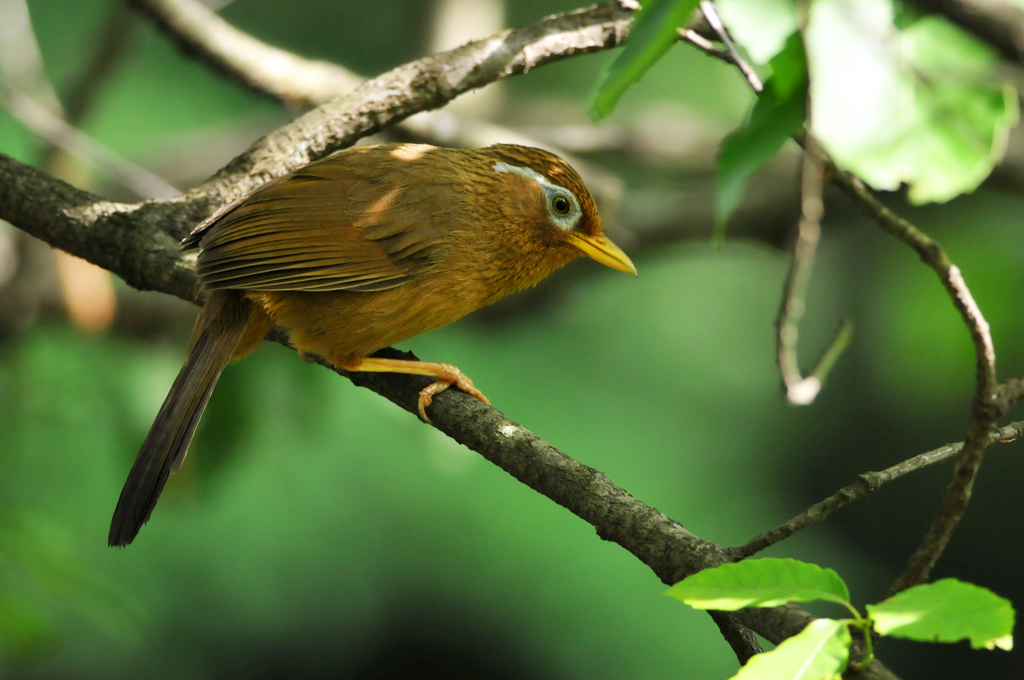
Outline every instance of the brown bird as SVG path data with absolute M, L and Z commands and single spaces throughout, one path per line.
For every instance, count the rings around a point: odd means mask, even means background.
M 375 351 L 452 322 L 515 291 L 531 286 L 582 254 L 619 271 L 637 274 L 631 260 L 604 235 L 594 201 L 579 176 L 565 160 L 540 149 L 501 144 L 478 150 L 447 149 L 418 144 L 382 144 L 351 149 L 319 161 L 263 185 L 248 196 L 222 208 L 198 226 L 183 242 L 184 249 L 200 248 L 196 269 L 206 300 L 189 343 L 188 356 L 160 410 L 130 472 L 115 509 L 108 538 L 110 546 L 127 546 L 149 519 L 169 474 L 179 469 L 201 415 L 226 364 L 252 352 L 274 325 L 283 327 L 302 356 L 317 355 L 345 370 L 410 373 L 437 379 L 419 394 L 419 412 L 424 421 L 433 396 L 452 385 L 489 404 L 467 376 L 451 365 L 370 357 Z

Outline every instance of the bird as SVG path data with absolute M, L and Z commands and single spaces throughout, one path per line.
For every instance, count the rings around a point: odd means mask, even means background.
M 490 401 L 452 364 L 372 357 L 376 351 L 448 324 L 511 293 L 533 285 L 576 258 L 586 256 L 618 271 L 638 274 L 629 257 L 605 235 L 595 202 L 578 173 L 563 158 L 539 148 L 502 144 L 479 149 L 457 149 L 410 143 L 388 143 L 350 148 L 267 182 L 246 196 L 225 205 L 197 226 L 181 243 L 185 251 L 198 249 L 196 272 L 205 302 L 194 327 L 184 364 L 165 399 L 129 473 L 114 512 L 108 536 L 109 546 L 129 545 L 150 517 L 169 475 L 181 466 L 203 411 L 226 364 L 252 352 L 274 326 L 281 327 L 303 359 L 319 356 L 344 371 L 398 372 L 432 377 L 436 380 L 418 394 L 418 415 L 429 423 L 426 411 L 436 394 L 453 385 L 485 403 Z

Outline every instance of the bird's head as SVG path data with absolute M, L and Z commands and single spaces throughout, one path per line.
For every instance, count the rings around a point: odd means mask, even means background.
M 577 172 L 563 159 L 549 152 L 536 148 L 502 144 L 492 146 L 482 150 L 492 171 L 498 175 L 500 190 L 509 196 L 512 209 L 534 226 L 534 234 L 543 244 L 560 249 L 568 246 L 600 263 L 617 270 L 636 275 L 637 271 L 629 257 L 603 233 L 602 222 L 593 198 Z

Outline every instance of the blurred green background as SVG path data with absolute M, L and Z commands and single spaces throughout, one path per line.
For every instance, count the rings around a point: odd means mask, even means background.
M 194 309 L 119 285 L 119 315 L 109 333 L 78 331 L 54 303 L 0 338 L 0 676 L 15 678 L 727 678 L 737 662 L 708 617 L 659 596 L 665 587 L 629 553 L 597 538 L 591 527 L 383 399 L 270 344 L 224 373 L 182 470 L 170 480 L 159 508 L 136 542 L 124 551 L 106 548 L 107 525 L 125 475 L 182 360 Z M 618 141 L 579 152 L 623 179 L 627 193 L 608 219 L 641 271 L 637 280 L 580 261 L 533 293 L 407 343 L 420 358 L 457 363 L 504 413 L 710 541 L 736 546 L 867 472 L 963 437 L 973 380 L 970 339 L 932 272 L 839 197 L 828 195 L 824 239 L 801 340 L 803 364 L 809 364 L 845 315 L 857 323 L 856 338 L 815 405 L 797 410 L 783 403 L 774 356 L 774 322 L 789 257 L 781 249 L 795 224 L 792 171 L 769 174 L 766 194 L 783 205 L 738 229 L 720 251 L 709 245 L 709 231 L 685 226 L 711 211 L 709 155 L 720 137 L 741 121 L 752 100 L 736 74 L 680 44 L 627 95 L 611 120 L 596 132 L 583 117 L 587 98 L 610 53 L 570 59 L 504 83 L 498 121 L 543 135 L 614 132 Z M 105 145 L 183 186 L 199 180 L 292 114 L 211 72 L 138 17 L 124 59 L 104 83 L 80 127 Z M 428 52 L 437 2 L 236 0 L 220 12 L 231 23 L 273 44 L 372 75 Z M 1024 375 L 1024 249 L 1021 187 L 992 181 L 971 197 L 913 211 L 895 199 L 892 205 L 946 245 L 992 325 L 1002 376 Z M 946 464 L 902 480 L 769 551 L 833 567 L 850 582 L 856 604 L 879 600 L 930 521 L 952 467 Z M 1024 604 L 1020 444 L 991 448 L 969 511 L 934 576 L 958 576 Z M 35 0 L 27 3 L 48 74 L 60 94 L 75 79 L 116 5 L 109 0 Z M 1002 653 L 886 641 L 881 658 L 906 678 L 1024 678 L 1021 652 Z M 19 123 L 0 110 L 0 151 L 27 162 L 42 163 L 43 145 Z M 575 5 L 559 0 L 506 2 L 504 24 L 514 27 Z M 135 200 L 97 175 L 89 180 L 104 194 Z

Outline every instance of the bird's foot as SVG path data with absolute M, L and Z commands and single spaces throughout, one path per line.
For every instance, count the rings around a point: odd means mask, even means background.
M 474 386 L 473 381 L 456 367 L 449 364 L 369 357 L 361 359 L 340 359 L 332 360 L 332 364 L 349 371 L 382 372 L 402 373 L 432 377 L 437 380 L 419 392 L 417 410 L 421 419 L 428 424 L 433 424 L 424 410 L 432 403 L 433 397 L 453 385 L 489 406 L 491 402 Z
M 439 379 L 419 392 L 418 412 L 422 420 L 429 424 L 433 423 L 426 414 L 425 409 L 431 405 L 434 396 L 444 391 L 452 385 L 490 406 L 489 400 L 480 390 L 475 387 L 472 380 L 453 365 L 440 363 L 436 365 L 440 370 L 433 375 Z

